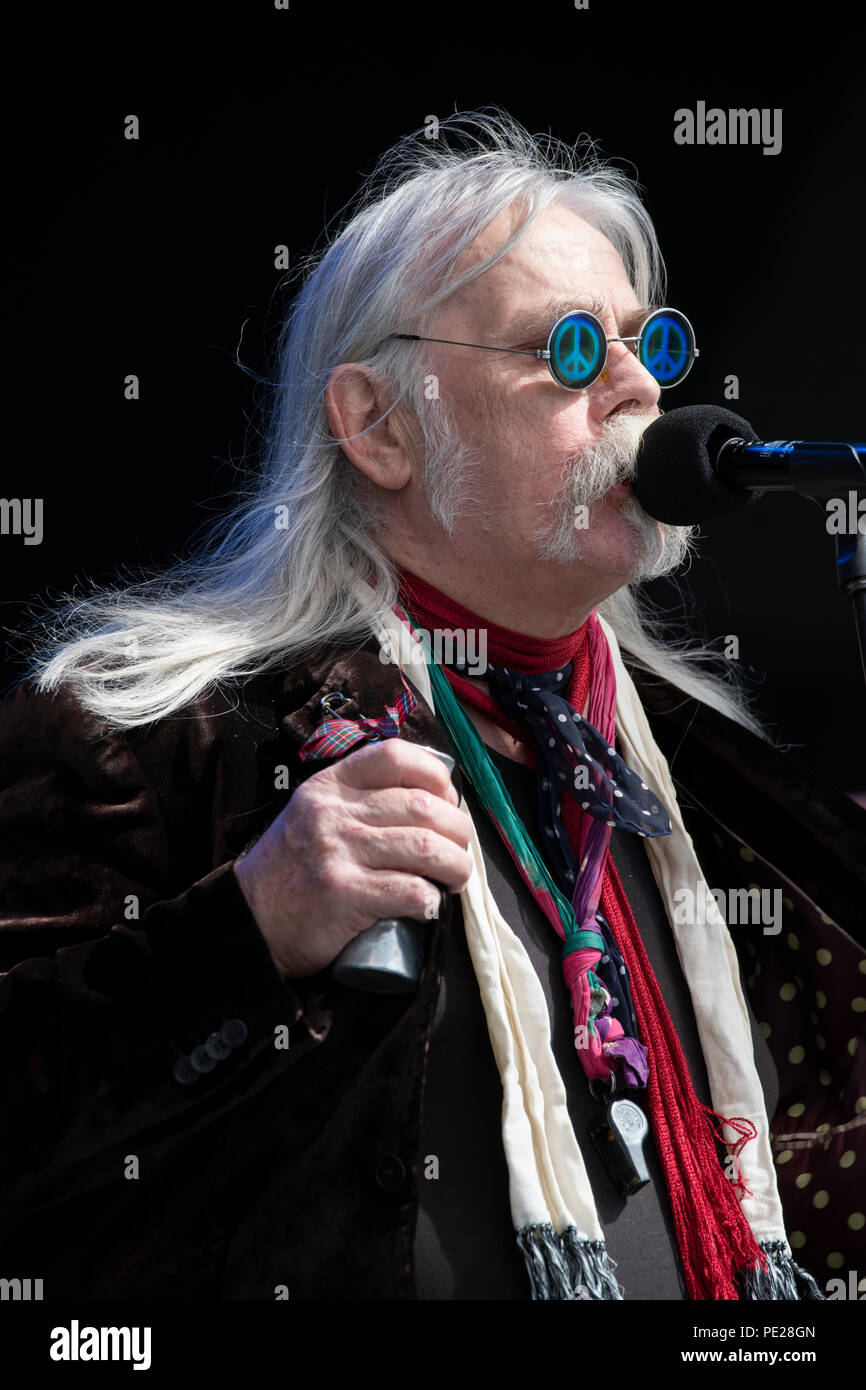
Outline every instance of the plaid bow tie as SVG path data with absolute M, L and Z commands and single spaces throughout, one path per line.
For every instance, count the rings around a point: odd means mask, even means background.
M 321 722 L 299 751 L 299 757 L 302 761 L 332 758 L 342 755 L 356 744 L 365 740 L 374 741 L 399 736 L 402 722 L 416 707 L 417 702 L 401 670 L 400 675 L 404 690 L 393 706 L 386 706 L 385 714 L 375 719 L 361 715 L 356 721 L 332 716 Z

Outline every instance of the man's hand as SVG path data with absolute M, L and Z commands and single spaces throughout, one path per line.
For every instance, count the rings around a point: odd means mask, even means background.
M 451 891 L 460 891 L 471 875 L 472 861 L 467 849 L 472 829 L 471 817 L 459 808 L 459 799 L 445 766 L 433 755 L 398 737 L 366 745 L 306 780 L 293 794 L 289 803 L 247 854 L 234 863 L 235 876 L 283 976 L 301 978 L 325 968 L 353 937 L 382 917 L 406 917 L 427 920 L 438 914 L 439 891 L 429 880 L 440 882 Z

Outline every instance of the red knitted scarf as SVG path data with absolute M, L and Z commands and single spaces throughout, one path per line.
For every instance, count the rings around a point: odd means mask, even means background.
M 737 1274 L 763 1265 L 765 1259 L 743 1214 L 737 1193 L 744 1190 L 739 1173 L 734 1183 L 723 1172 L 715 1142 L 723 1137 L 712 1121 L 724 1118 L 703 1106 L 695 1093 L 685 1058 L 610 854 L 607 856 L 600 903 L 628 969 L 641 1042 L 648 1048 L 649 1074 L 646 1097 L 658 1154 L 663 1168 L 689 1297 L 696 1300 L 738 1300 Z M 480 617 L 404 568 L 399 570 L 401 600 L 417 624 L 428 629 L 474 629 L 486 633 L 487 657 L 495 663 L 523 671 L 549 671 L 573 660 L 572 677 L 565 697 L 579 712 L 585 712 L 591 677 L 586 623 L 570 634 L 556 639 L 538 638 L 506 629 Z M 536 766 L 529 731 L 503 714 L 494 700 L 474 683 L 443 666 L 444 673 L 462 702 L 481 711 L 524 744 L 528 766 Z M 583 811 L 573 797 L 563 790 L 562 819 L 570 842 L 577 855 Z M 749 1121 L 736 1118 L 724 1121 L 741 1136 L 733 1150 L 734 1157 L 756 1132 Z

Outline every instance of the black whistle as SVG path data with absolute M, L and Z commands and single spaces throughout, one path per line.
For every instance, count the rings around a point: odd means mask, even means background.
M 632 1101 L 620 1099 L 608 1102 L 603 1112 L 592 1121 L 589 1130 L 590 1137 L 621 1197 L 632 1196 L 651 1181 L 643 1153 L 643 1144 L 649 1132 L 649 1123 L 642 1109 Z

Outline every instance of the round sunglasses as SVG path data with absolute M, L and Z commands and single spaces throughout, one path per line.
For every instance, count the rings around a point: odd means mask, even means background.
M 532 356 L 546 361 L 552 377 L 560 386 L 570 390 L 584 390 L 605 372 L 609 343 L 618 342 L 637 345 L 631 349 L 663 390 L 677 385 L 685 378 L 699 354 L 693 328 L 685 315 L 675 309 L 664 307 L 649 313 L 636 336 L 608 338 L 599 319 L 588 311 L 573 311 L 560 317 L 549 331 L 546 348 L 528 349 L 509 349 L 408 334 L 391 334 L 389 338 L 443 343 Z

